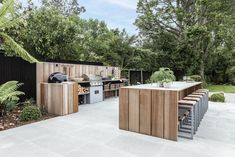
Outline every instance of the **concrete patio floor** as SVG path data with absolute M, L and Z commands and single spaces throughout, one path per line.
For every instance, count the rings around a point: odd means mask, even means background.
M 195 157 L 232 157 L 235 153 L 235 94 L 227 94 L 228 102 L 223 104 L 219 103 L 210 103 L 209 109 L 201 124 L 199 130 L 195 136 L 194 140 L 190 140 L 179 138 L 179 142 L 175 142 L 157 138 L 124 131 L 118 129 L 118 98 L 110 99 L 100 103 L 80 106 L 80 112 L 69 116 L 59 117 L 9 130 L 0 132 L 0 157 L 7 157 L 78 157 L 161 157 L 180 157 L 184 156 Z

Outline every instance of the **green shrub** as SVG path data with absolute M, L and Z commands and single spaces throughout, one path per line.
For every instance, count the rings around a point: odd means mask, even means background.
M 36 103 L 36 101 L 32 98 L 28 99 L 26 99 L 22 104 L 25 106 L 23 107 L 30 106 L 37 106 Z
M 202 79 L 200 75 L 191 75 L 190 78 L 191 79 L 195 81 L 201 81 L 201 79 Z
M 25 108 L 24 106 L 24 110 L 23 108 L 20 118 L 21 116 L 21 121 L 25 121 L 38 120 L 40 118 L 41 118 L 42 115 L 40 109 L 36 106 L 26 106 Z
M 5 110 L 8 112 L 12 112 L 18 105 L 18 101 L 14 100 L 16 101 L 10 101 L 8 100 L 4 102 L 5 106 Z
M 225 98 L 224 93 L 214 93 L 214 95 L 213 93 L 209 99 L 210 101 L 215 102 L 225 102 Z

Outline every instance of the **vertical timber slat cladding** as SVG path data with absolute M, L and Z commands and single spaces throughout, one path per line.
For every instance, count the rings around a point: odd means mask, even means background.
M 178 101 L 184 97 L 189 93 L 190 94 L 202 86 L 200 82 L 197 82 L 191 85 L 188 85 L 179 89 L 157 88 L 145 86 L 139 85 L 141 86 L 129 86 L 120 88 L 119 103 L 119 128 L 121 129 L 139 133 L 144 134 L 150 135 L 170 140 L 177 141 L 178 135 Z
M 157 90 L 153 90 L 152 93 L 152 135 L 158 137 L 163 138 L 164 136 L 164 91 Z
M 129 95 L 129 90 L 127 89 L 122 88 L 120 89 L 121 93 L 120 91 L 119 104 L 119 128 L 125 130 L 129 130 L 129 97 L 128 93 Z
M 129 89 L 129 130 L 135 132 L 139 133 L 140 123 L 140 116 L 139 99 L 140 95 L 139 94 L 139 90 L 133 89 Z
M 75 83 L 42 83 L 41 86 L 41 94 L 42 92 L 41 99 L 42 105 L 48 112 L 49 113 L 57 115 L 65 115 L 73 113 L 78 112 L 78 94 L 77 90 L 78 85 Z
M 74 108 L 74 112 L 78 112 L 79 111 L 78 106 L 78 101 L 79 103 L 78 96 L 78 84 L 74 84 L 73 88 L 73 92 L 77 94 L 74 94 L 74 99 L 73 104 L 74 102 L 73 106 Z
M 140 90 L 140 114 L 139 112 L 140 116 L 140 133 L 147 134 L 147 135 L 151 135 L 151 107 L 152 99 L 151 99 L 152 97 L 151 92 L 152 94 L 151 90 Z
M 6 82 L 14 80 L 21 82 L 19 83 L 24 83 L 24 85 L 18 89 L 22 91 L 26 94 L 20 98 L 22 101 L 26 99 L 32 98 L 36 100 L 36 64 L 32 64 L 26 61 L 25 61 L 18 57 L 7 57 L 0 53 L 0 84 L 6 83 Z
M 165 91 L 164 102 L 164 138 L 167 139 L 177 141 L 178 135 L 178 124 L 177 126 L 178 120 L 178 92 L 176 91 Z
M 120 68 L 116 67 L 97 66 L 89 65 L 77 65 L 73 64 L 57 63 L 47 63 L 45 62 L 41 63 L 36 63 L 38 64 L 42 64 L 42 68 L 41 66 L 37 66 L 37 71 L 39 71 L 43 73 L 41 77 L 44 79 L 38 78 L 40 81 L 43 80 L 43 82 L 47 82 L 48 80 L 49 75 L 55 72 L 61 72 L 66 74 L 69 75 L 70 78 L 77 78 L 82 76 L 82 74 L 86 74 L 87 75 L 91 74 L 98 75 L 102 72 L 102 75 L 105 77 L 109 77 L 107 76 L 112 75 L 113 69 L 116 78 L 120 78 L 120 72 L 121 74 Z M 41 81 L 40 83 L 42 83 Z

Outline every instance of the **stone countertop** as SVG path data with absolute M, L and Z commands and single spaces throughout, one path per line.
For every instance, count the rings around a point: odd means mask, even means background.
M 198 85 L 202 84 L 202 82 L 185 82 L 175 81 L 177 82 L 173 82 L 171 86 L 171 87 L 168 88 L 164 87 L 160 87 L 156 84 L 155 83 L 151 84 L 146 84 L 131 86 L 122 87 L 122 88 L 135 89 L 142 89 L 157 90 L 164 90 L 179 91 L 192 87 Z

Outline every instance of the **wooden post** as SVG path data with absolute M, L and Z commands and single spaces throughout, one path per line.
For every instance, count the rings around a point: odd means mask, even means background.
M 143 70 L 141 68 L 141 84 L 144 84 L 143 77 Z

